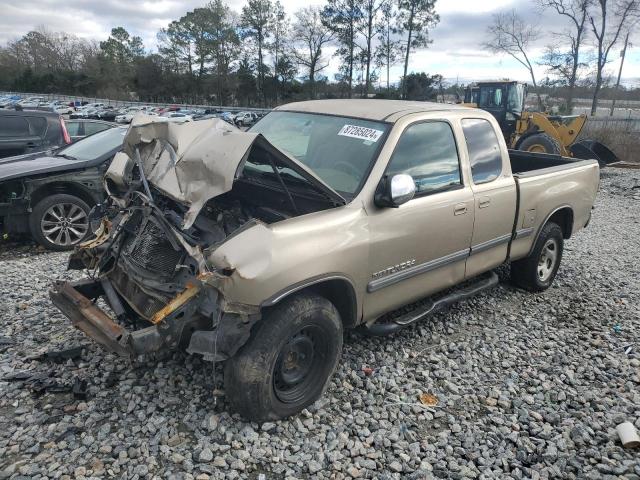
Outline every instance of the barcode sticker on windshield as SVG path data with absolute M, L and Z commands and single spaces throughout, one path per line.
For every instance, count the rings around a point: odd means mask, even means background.
M 353 125 L 344 125 L 338 133 L 339 136 L 345 136 L 360 139 L 371 142 L 377 142 L 384 132 L 382 131 L 370 128 Z

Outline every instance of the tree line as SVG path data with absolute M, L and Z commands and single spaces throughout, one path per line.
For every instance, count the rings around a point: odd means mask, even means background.
M 122 27 L 113 28 L 107 40 L 99 42 L 79 38 L 66 32 L 53 32 L 41 27 L 0 48 L 0 88 L 24 91 L 61 92 L 121 99 L 139 98 L 144 101 L 169 101 L 226 105 L 271 106 L 294 99 L 364 96 L 374 93 L 374 84 L 386 74 L 384 97 L 430 99 L 435 97 L 440 75 L 408 74 L 411 53 L 429 43 L 429 32 L 439 21 L 435 8 L 436 0 L 330 0 L 322 7 L 304 7 L 289 15 L 278 0 L 248 0 L 238 15 L 221 0 L 214 0 L 204 6 L 190 11 L 157 33 L 157 52 L 147 52 L 140 37 L 132 35 Z M 390 82 L 390 68 L 403 62 L 406 81 L 397 86 Z M 331 79 L 325 74 L 331 51 L 341 60 L 339 72 Z
M 49 93 L 63 93 L 126 100 L 268 107 L 291 101 L 313 98 L 345 98 L 370 96 L 422 100 L 434 100 L 445 93 L 460 92 L 460 85 L 447 85 L 441 75 L 410 72 L 411 54 L 431 44 L 430 33 L 439 21 L 435 0 L 327 0 L 323 6 L 303 7 L 289 14 L 278 0 L 248 0 L 238 14 L 220 0 L 213 0 L 202 7 L 187 12 L 158 32 L 156 51 L 147 50 L 140 37 L 131 34 L 122 27 L 113 28 L 105 41 L 86 40 L 65 32 L 52 32 L 42 26 L 0 48 L 0 89 Z M 544 33 L 539 25 L 525 22 L 515 11 L 497 13 L 487 31 L 483 48 L 512 57 L 528 71 L 534 91 L 561 94 L 565 100 L 564 108 L 570 112 L 577 90 L 587 88 L 593 99 L 593 112 L 602 93 L 611 83 L 605 69 L 616 50 L 637 24 L 640 0 L 533 0 L 541 9 L 553 12 L 566 20 L 566 30 L 550 33 L 552 41 L 542 58 L 532 58 L 531 50 Z M 326 70 L 333 55 L 339 59 L 339 71 L 330 78 Z M 544 65 L 548 76 L 544 81 L 535 77 L 534 65 Z M 391 68 L 401 66 L 403 75 L 397 84 L 391 81 Z
M 542 104 L 538 82 L 534 70 L 535 63 L 546 67 L 546 72 L 552 77 L 545 80 L 546 87 L 561 86 L 564 93 L 564 111 L 572 112 L 574 95 L 578 87 L 588 85 L 592 99 L 591 115 L 595 115 L 603 88 L 608 86 L 609 80 L 604 70 L 624 37 L 624 46 L 621 54 L 623 62 L 630 35 L 634 32 L 640 19 L 640 0 L 534 0 L 539 9 L 553 12 L 564 19 L 566 27 L 561 31 L 545 32 L 539 24 L 525 22 L 514 10 L 494 15 L 493 22 L 488 29 L 488 37 L 484 44 L 485 48 L 495 53 L 505 54 L 513 58 L 527 70 L 534 88 L 538 93 L 538 102 Z M 542 58 L 536 62 L 531 56 L 531 49 L 544 33 L 552 38 Z M 621 63 L 614 90 L 618 90 L 622 71 Z

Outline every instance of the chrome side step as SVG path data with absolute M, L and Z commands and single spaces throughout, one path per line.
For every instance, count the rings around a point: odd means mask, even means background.
M 494 272 L 490 272 L 489 275 L 480 278 L 469 285 L 448 294 L 435 300 L 429 301 L 410 311 L 383 323 L 377 321 L 370 325 L 363 325 L 362 330 L 369 335 L 378 336 L 388 335 L 396 332 L 402 328 L 417 322 L 442 309 L 459 301 L 467 299 L 480 293 L 496 286 L 499 282 L 498 275 Z

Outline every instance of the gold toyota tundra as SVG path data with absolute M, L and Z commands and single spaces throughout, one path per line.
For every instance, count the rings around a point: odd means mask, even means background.
M 321 396 L 339 360 L 344 329 L 357 327 L 373 335 L 386 335 L 431 315 L 444 306 L 494 286 L 498 281 L 493 269 L 509 261 L 513 283 L 530 291 L 544 291 L 553 281 L 561 261 L 564 241 L 588 224 L 599 181 L 598 162 L 508 150 L 495 118 L 485 111 L 444 104 L 363 99 L 314 101 L 281 105 L 245 133 L 217 119 L 180 125 L 142 116 L 135 118 L 103 181 L 110 199 L 93 211 L 95 235 L 75 249 L 68 267 L 89 270 L 86 280 L 56 283 L 51 290 L 52 301 L 76 326 L 111 351 L 127 356 L 181 347 L 210 361 L 225 361 L 225 392 L 233 408 L 251 420 L 283 418 L 299 411 Z

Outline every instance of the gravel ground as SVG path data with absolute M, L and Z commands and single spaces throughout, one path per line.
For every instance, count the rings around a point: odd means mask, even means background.
M 514 289 L 504 280 L 497 289 L 458 305 L 433 319 L 384 340 L 347 334 L 342 362 L 325 396 L 311 408 L 286 421 L 261 424 L 247 423 L 229 412 L 221 388 L 221 369 L 181 353 L 132 363 L 105 352 L 82 336 L 51 305 L 45 291 L 55 278 L 71 276 L 64 272 L 66 254 L 44 252 L 30 245 L 5 246 L 0 256 L 0 335 L 16 343 L 0 346 L 0 378 L 24 370 L 53 379 L 48 384 L 34 380 L 0 382 L 0 478 L 86 478 L 90 477 L 147 478 L 279 478 L 640 478 L 640 450 L 623 450 L 613 428 L 620 422 L 631 421 L 640 429 L 640 265 L 640 171 L 608 169 L 604 174 L 592 225 L 569 241 L 554 287 L 538 296 Z M 48 360 L 29 359 L 42 351 L 85 344 L 81 357 L 56 363 Z M 80 401 L 65 389 L 77 379 L 88 380 L 88 398 Z M 439 403 L 433 408 L 424 407 L 417 399 L 422 392 L 434 395 Z

